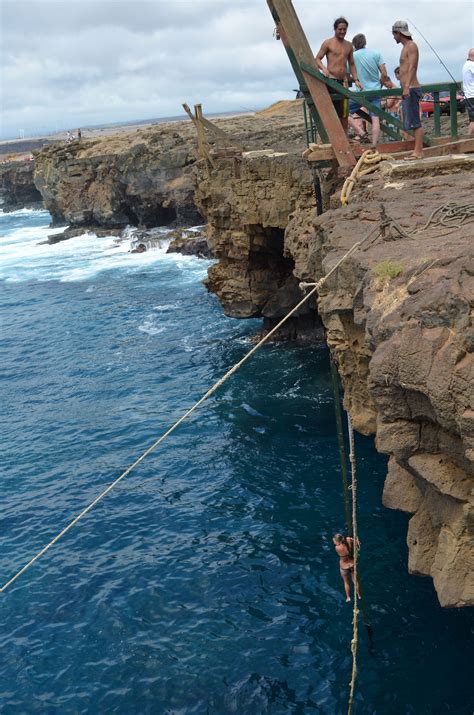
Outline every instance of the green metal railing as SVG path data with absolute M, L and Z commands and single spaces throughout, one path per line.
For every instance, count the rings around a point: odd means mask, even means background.
M 306 63 L 301 63 L 301 69 L 323 81 L 331 91 L 331 97 L 343 96 L 361 105 L 361 109 L 356 113 L 368 121 L 370 111 L 381 119 L 381 131 L 394 140 L 403 140 L 401 132 L 403 127 L 399 118 L 374 105 L 371 100 L 375 98 L 385 98 L 397 96 L 402 97 L 402 88 L 384 89 L 352 92 L 335 81 L 326 77 Z M 421 85 L 422 96 L 430 92 L 433 97 L 434 137 L 441 137 L 441 115 L 440 92 L 449 91 L 450 123 L 450 135 L 454 141 L 458 137 L 457 106 L 456 94 L 461 87 L 461 82 L 441 83 Z M 315 142 L 318 131 L 324 143 L 327 139 L 321 129 L 322 122 L 306 85 L 302 84 L 300 88 L 306 100 L 303 102 L 306 143 Z M 430 145 L 429 137 L 425 136 L 424 143 Z

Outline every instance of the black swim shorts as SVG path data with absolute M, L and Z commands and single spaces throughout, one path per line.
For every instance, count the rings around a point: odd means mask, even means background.
M 349 102 L 347 98 L 342 96 L 341 94 L 336 97 L 332 96 L 332 101 L 337 114 L 339 118 L 344 118 L 342 119 L 348 118 L 349 114 Z M 334 80 L 343 86 L 343 80 Z
M 474 97 L 469 98 L 467 96 L 465 99 L 466 106 L 468 113 L 469 120 L 470 122 L 474 122 Z

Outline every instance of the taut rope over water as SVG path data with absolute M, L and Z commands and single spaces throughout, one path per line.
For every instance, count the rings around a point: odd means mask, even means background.
M 304 296 L 302 300 L 268 333 L 237 363 L 222 377 L 187 411 L 163 434 L 131 465 L 105 489 L 61 531 L 28 562 L 18 571 L 0 588 L 0 592 L 4 592 L 18 577 L 24 573 L 74 526 L 83 517 L 152 452 L 185 420 L 223 384 L 233 374 L 265 343 L 269 340 L 272 335 L 305 303 L 338 268 L 344 261 L 358 249 L 361 244 L 357 242 L 341 257 L 329 272 L 318 281 L 310 292 Z

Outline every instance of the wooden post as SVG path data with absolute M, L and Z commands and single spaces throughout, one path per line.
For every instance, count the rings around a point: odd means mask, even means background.
M 206 139 L 203 121 L 202 108 L 202 104 L 194 105 L 195 115 L 195 122 L 197 130 L 198 140 L 198 144 L 199 152 L 201 157 L 206 159 L 209 165 L 213 167 L 214 163 L 210 154 L 208 145 Z
M 303 62 L 317 70 L 317 66 L 311 49 L 292 4 L 291 0 L 266 0 L 278 28 L 294 70 L 301 84 L 301 76 L 300 63 Z M 304 80 L 323 125 L 328 138 L 334 149 L 336 158 L 340 166 L 351 167 L 355 165 L 356 160 L 345 132 L 335 110 L 329 93 L 324 83 L 306 73 L 304 73 Z
M 457 89 L 456 85 L 451 85 L 449 90 L 450 94 L 450 113 L 451 135 L 452 139 L 456 140 L 458 136 L 457 117 L 457 98 L 456 100 L 457 93 Z

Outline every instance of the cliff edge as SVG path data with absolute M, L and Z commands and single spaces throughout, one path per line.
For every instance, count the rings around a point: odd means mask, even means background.
M 474 605 L 474 498 L 473 318 L 474 274 L 472 203 L 472 165 L 446 161 L 443 170 L 411 171 L 393 165 L 393 175 L 375 175 L 363 178 L 345 208 L 333 194 L 335 178 L 327 173 L 318 177 L 326 211 L 317 217 L 313 188 L 315 177 L 307 163 L 293 155 L 270 151 L 245 153 L 238 159 L 222 159 L 211 172 L 202 161 L 197 167 L 196 201 L 207 221 L 210 246 L 220 261 L 209 269 L 208 288 L 217 294 L 227 314 L 237 317 L 263 316 L 268 325 L 280 318 L 302 297 L 298 282 L 319 280 L 357 241 L 366 242 L 323 286 L 316 302 L 294 321 L 289 338 L 321 323 L 344 386 L 345 404 L 358 431 L 375 437 L 377 449 L 390 456 L 383 504 L 412 514 L 407 535 L 410 573 L 431 576 L 442 606 Z

